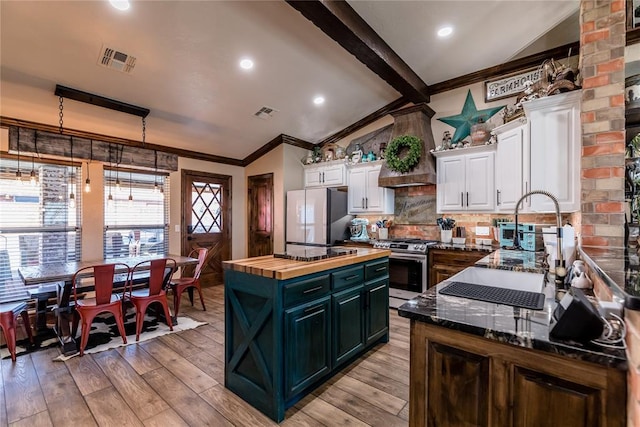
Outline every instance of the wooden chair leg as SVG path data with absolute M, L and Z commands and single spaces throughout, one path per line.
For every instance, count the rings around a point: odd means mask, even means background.
M 4 330 L 7 347 L 10 353 L 12 361 L 15 362 L 16 360 L 16 339 L 15 322 L 11 322 L 13 323 Z

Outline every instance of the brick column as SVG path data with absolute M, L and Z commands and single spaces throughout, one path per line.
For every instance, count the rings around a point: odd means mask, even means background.
M 582 113 L 582 147 L 581 180 L 582 188 L 581 221 L 582 245 L 587 246 L 624 246 L 624 163 L 625 141 L 624 79 L 625 21 L 625 0 L 582 0 L 581 5 L 581 31 L 580 52 L 583 82 Z

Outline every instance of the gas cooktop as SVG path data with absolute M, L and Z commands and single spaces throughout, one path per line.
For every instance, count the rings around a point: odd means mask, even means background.
M 412 238 L 405 239 L 401 239 L 379 240 L 374 243 L 374 248 L 384 249 L 388 249 L 394 252 L 417 253 L 426 253 L 429 246 L 433 246 L 439 242 L 436 240 L 427 240 Z

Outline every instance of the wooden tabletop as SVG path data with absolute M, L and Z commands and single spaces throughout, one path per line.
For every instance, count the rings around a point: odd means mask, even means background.
M 284 280 L 335 268 L 342 267 L 379 258 L 387 257 L 392 253 L 388 250 L 363 248 L 357 248 L 357 254 L 340 256 L 316 261 L 297 261 L 280 258 L 276 258 L 272 255 L 227 261 L 222 262 L 224 269 L 237 271 L 279 280 Z
M 63 281 L 70 281 L 76 271 L 84 267 L 117 263 L 122 263 L 132 267 L 140 262 L 163 258 L 173 258 L 178 266 L 197 264 L 198 259 L 177 255 L 155 255 L 153 256 L 122 257 L 103 260 L 83 261 L 41 265 L 25 267 L 19 267 L 19 273 L 25 285 L 33 285 L 50 282 Z M 116 271 L 117 274 L 123 271 Z

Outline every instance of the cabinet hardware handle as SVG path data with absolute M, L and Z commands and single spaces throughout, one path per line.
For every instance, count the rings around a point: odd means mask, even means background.
M 461 207 L 464 207 L 464 192 L 461 192 Z
M 322 176 L 321 172 L 318 172 L 319 176 L 319 182 L 322 183 Z
M 468 208 L 469 204 L 469 192 L 467 192 L 466 195 L 466 200 L 467 198 L 466 205 Z
M 365 198 L 365 206 L 368 210 L 368 198 Z
M 304 310 L 304 313 L 306 313 L 319 309 L 323 307 L 323 305 L 316 305 L 318 306 L 311 307 Z
M 386 267 L 380 267 L 375 270 L 376 272 L 381 271 L 387 270 L 386 269 Z
M 318 287 L 313 288 L 303 291 L 303 294 L 306 294 L 314 292 L 319 290 L 323 288 L 322 286 L 318 286 Z
M 344 279 L 346 281 L 354 280 L 355 279 L 359 277 L 359 275 L 351 275 L 353 276 L 349 276 Z
M 325 172 L 322 172 L 322 181 L 324 184 L 325 180 Z
M 365 202 L 365 198 L 362 198 L 362 207 L 365 208 L 366 208 Z
M 498 206 L 501 204 L 500 199 L 500 192 L 501 194 L 500 190 L 496 190 L 496 202 Z

